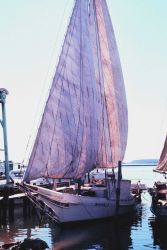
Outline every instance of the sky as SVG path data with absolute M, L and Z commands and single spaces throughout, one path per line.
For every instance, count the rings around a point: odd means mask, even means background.
M 9 92 L 6 102 L 8 142 L 9 159 L 15 162 L 22 162 L 28 159 L 33 143 L 48 91 L 51 84 L 58 58 L 73 5 L 74 0 L 0 0 L 0 87 L 6 88 Z M 167 17 L 166 13 L 167 5 L 167 0 L 107 0 L 110 13 L 115 32 L 124 77 L 128 107 L 128 115 L 129 125 L 127 146 L 124 160 L 129 161 L 137 159 L 159 158 L 161 153 L 167 131 L 167 28 Z M 2 129 L 0 129 L 0 148 L 3 149 L 3 144 Z M 0 152 L 0 160 L 4 160 L 3 152 Z

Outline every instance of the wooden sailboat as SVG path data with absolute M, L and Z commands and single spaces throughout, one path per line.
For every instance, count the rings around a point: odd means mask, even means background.
M 68 27 L 58 64 L 39 128 L 35 142 L 24 178 L 24 182 L 29 182 L 34 179 L 44 177 L 55 179 L 59 179 L 64 178 L 71 179 L 80 186 L 77 190 L 76 185 L 65 190 L 59 188 L 52 190 L 31 185 L 26 186 L 28 195 L 34 203 L 38 202 L 38 207 L 44 209 L 52 218 L 61 223 L 90 220 L 104 218 L 127 213 L 133 211 L 136 207 L 136 198 L 132 196 L 130 188 L 131 184 L 131 180 L 122 180 L 120 171 L 118 180 L 113 180 L 112 176 L 107 174 L 107 169 L 118 167 L 118 163 L 123 160 L 126 147 L 128 126 L 126 96 L 120 62 L 113 29 L 107 5 L 106 0 L 76 0 Z M 106 169 L 106 177 L 102 185 L 93 184 L 79 185 L 84 179 L 84 175 L 97 167 Z M 30 196 L 34 190 L 37 196 Z
M 159 217 L 163 217 L 167 219 L 167 184 L 166 180 L 163 181 L 165 182 L 159 182 L 161 181 L 155 182 L 154 187 L 151 193 L 152 199 L 151 209 L 152 213 Z M 167 136 L 166 134 L 166 139 L 164 145 L 159 161 L 159 162 L 155 171 L 159 173 L 164 175 L 165 177 L 164 179 L 166 179 L 167 169 Z

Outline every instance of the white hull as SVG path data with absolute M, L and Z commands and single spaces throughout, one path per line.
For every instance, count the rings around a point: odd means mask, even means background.
M 110 198 L 110 199 L 102 197 L 97 197 L 83 196 L 76 194 L 63 193 L 51 190 L 46 189 L 41 187 L 35 187 L 38 197 L 37 195 L 38 202 L 42 203 L 44 210 L 49 213 L 52 218 L 60 223 L 74 222 L 81 221 L 85 221 L 106 218 L 111 217 L 117 215 L 121 215 L 132 212 L 136 209 L 136 200 L 133 196 L 129 196 L 129 198 L 124 199 L 120 198 L 119 203 L 119 209 L 118 207 L 116 197 Z M 103 192 L 103 187 L 101 191 Z
M 82 202 L 79 197 L 77 203 L 70 203 L 67 205 L 61 205 L 55 204 L 55 200 L 48 200 L 46 196 L 41 196 L 41 200 L 49 207 L 53 210 L 56 216 L 56 217 L 60 223 L 71 222 L 79 221 L 83 221 L 99 219 L 110 217 L 116 215 L 116 200 L 109 201 L 105 199 L 98 201 L 94 198 L 90 198 L 90 201 L 82 199 Z M 127 213 L 134 211 L 134 203 L 131 199 L 131 201 L 121 201 L 119 207 L 118 213 L 119 215 Z

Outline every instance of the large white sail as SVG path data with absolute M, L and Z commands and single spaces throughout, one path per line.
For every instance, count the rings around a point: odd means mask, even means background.
M 162 152 L 157 166 L 156 170 L 162 172 L 167 172 L 167 136 L 166 134 L 166 138 Z
M 128 121 L 127 120 L 127 107 L 124 84 L 120 62 L 119 56 L 115 39 L 114 32 L 106 2 L 102 0 L 98 0 L 94 1 L 90 1 L 90 10 L 93 12 L 90 12 L 91 27 L 91 31 L 92 45 L 94 53 L 94 63 L 96 71 L 96 81 L 99 88 L 101 99 L 102 104 L 101 109 L 101 114 L 99 122 L 101 124 L 100 143 L 99 151 L 98 156 L 100 161 L 99 165 L 102 166 L 114 167 L 117 166 L 118 162 L 123 159 L 127 142 Z
M 127 138 L 127 110 L 124 86 L 121 68 L 113 29 L 105 0 L 76 0 L 70 22 L 67 31 L 59 61 L 42 118 L 25 176 L 25 181 L 44 176 L 48 176 L 58 178 L 79 178 L 91 170 L 97 165 L 103 167 L 116 167 L 119 160 L 123 160 Z

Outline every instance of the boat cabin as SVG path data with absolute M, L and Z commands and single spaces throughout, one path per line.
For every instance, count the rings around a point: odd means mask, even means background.
M 167 200 L 167 187 L 165 182 L 156 182 L 155 184 L 157 196 L 158 201 L 159 200 Z

